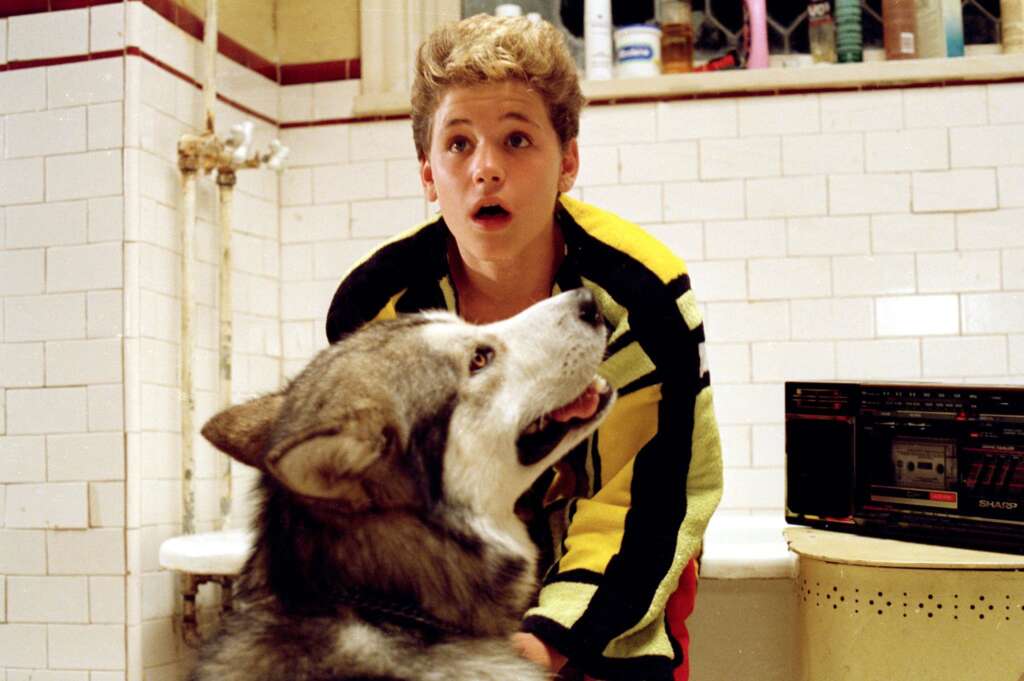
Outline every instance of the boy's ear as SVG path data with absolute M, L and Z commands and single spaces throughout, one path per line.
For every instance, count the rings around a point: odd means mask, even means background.
M 560 174 L 558 184 L 558 192 L 563 193 L 568 192 L 574 185 L 579 169 L 580 161 L 577 141 L 574 137 L 566 146 L 562 154 Z
M 420 179 L 428 201 L 432 203 L 436 202 L 438 199 L 436 188 L 433 178 L 432 171 L 429 160 L 426 158 L 420 159 Z

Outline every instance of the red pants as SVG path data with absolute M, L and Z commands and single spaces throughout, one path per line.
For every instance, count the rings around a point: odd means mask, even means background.
M 691 560 L 682 573 L 678 588 L 670 597 L 666 605 L 666 615 L 670 630 L 681 646 L 683 651 L 683 662 L 674 670 L 674 681 L 689 681 L 689 633 L 684 623 L 693 610 L 695 601 L 697 585 L 697 575 L 696 560 Z

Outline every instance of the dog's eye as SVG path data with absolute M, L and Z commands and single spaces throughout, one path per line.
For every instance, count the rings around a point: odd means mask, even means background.
M 474 373 L 486 367 L 491 361 L 494 355 L 494 349 L 488 346 L 478 346 L 475 350 L 469 364 L 469 369 L 470 373 Z

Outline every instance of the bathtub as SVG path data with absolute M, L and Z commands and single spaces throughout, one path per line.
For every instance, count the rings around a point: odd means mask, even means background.
M 796 556 L 788 550 L 782 531 L 787 526 L 781 511 L 750 514 L 720 513 L 713 516 L 705 536 L 696 607 L 687 624 L 691 639 L 691 681 L 792 681 L 795 673 L 796 601 L 794 576 L 797 568 Z

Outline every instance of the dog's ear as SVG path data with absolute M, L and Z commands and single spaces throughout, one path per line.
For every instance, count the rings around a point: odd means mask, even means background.
M 273 428 L 284 402 L 284 396 L 280 394 L 271 394 L 229 408 L 215 415 L 203 426 L 201 433 L 214 446 L 241 462 L 266 471 L 263 455 Z
M 339 424 L 294 436 L 276 445 L 266 457 L 266 470 L 293 491 L 304 496 L 322 499 L 345 500 L 358 507 L 367 500 L 362 482 L 363 474 L 375 463 L 395 453 L 400 445 L 400 438 L 391 420 L 379 409 L 354 410 Z

